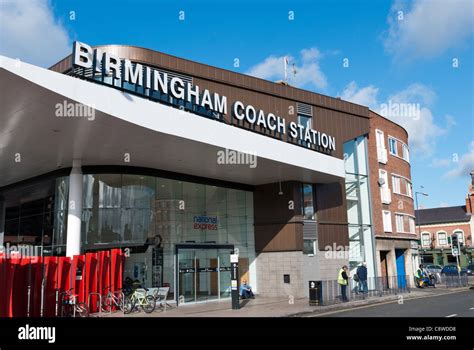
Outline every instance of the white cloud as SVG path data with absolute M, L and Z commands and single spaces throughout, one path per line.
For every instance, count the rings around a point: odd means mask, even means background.
M 468 149 L 469 147 L 468 152 L 464 154 L 459 158 L 457 162 L 453 162 L 454 168 L 450 170 L 444 174 L 444 178 L 455 178 L 467 176 L 474 170 L 474 141 L 470 141 Z
M 400 125 L 406 129 L 409 135 L 409 143 L 412 151 L 428 156 L 432 154 L 436 147 L 437 138 L 446 134 L 449 128 L 456 123 L 451 115 L 446 116 L 446 126 L 442 127 L 436 123 L 435 119 L 432 112 L 429 107 L 436 98 L 436 94 L 431 88 L 419 83 L 413 84 L 389 96 L 385 102 L 379 104 L 378 97 L 379 89 L 372 85 L 359 88 L 353 80 L 345 88 L 341 96 L 342 99 L 355 103 L 367 106 L 376 112 Z
M 283 57 L 269 56 L 264 61 L 253 66 L 245 73 L 250 75 L 264 79 L 271 79 L 277 77 L 282 79 L 283 77 L 284 68 Z M 289 60 L 293 60 L 291 56 L 287 56 Z
M 447 167 L 452 164 L 452 160 L 447 158 L 436 158 L 432 160 L 431 166 L 437 168 Z
M 406 1 L 397 0 L 393 3 L 387 20 L 389 25 L 384 41 L 385 50 L 400 59 L 419 58 L 428 58 L 441 54 L 450 48 L 461 46 L 474 33 L 474 13 L 472 0 L 414 0 L 408 8 Z M 402 21 L 398 18 L 403 15 Z
M 287 55 L 290 65 L 288 67 L 288 83 L 293 86 L 300 87 L 313 87 L 319 89 L 325 89 L 327 86 L 327 79 L 325 75 L 322 71 L 319 63 L 322 57 L 322 53 L 316 48 L 301 49 L 299 58 L 297 59 L 290 55 Z M 284 56 L 279 56 L 271 55 L 261 62 L 251 67 L 246 73 L 246 74 L 269 80 L 284 80 Z M 296 75 L 293 74 L 293 62 L 296 71 Z
M 406 88 L 390 96 L 386 104 L 391 104 L 395 106 L 399 106 L 399 110 L 402 111 L 404 107 L 408 113 L 393 113 L 393 111 L 383 111 L 383 105 L 381 105 L 380 113 L 405 128 L 409 134 L 409 139 L 410 147 L 417 152 L 427 155 L 431 155 L 435 150 L 437 138 L 446 134 L 448 128 L 452 123 L 452 117 L 449 118 L 448 126 L 442 127 L 437 124 L 430 108 L 428 108 L 432 103 L 436 97 L 435 92 L 430 88 L 422 84 L 411 84 Z
M 377 103 L 377 96 L 379 89 L 372 85 L 367 86 L 359 89 L 355 81 L 352 81 L 346 86 L 341 95 L 341 99 L 348 101 L 365 106 L 372 108 L 372 109 L 376 107 Z
M 399 103 L 417 103 L 426 105 L 430 106 L 436 98 L 435 92 L 430 88 L 425 85 L 418 83 L 413 83 L 404 89 L 395 93 L 389 97 L 389 100 Z
M 0 54 L 13 58 L 18 58 L 23 61 L 42 66 L 48 66 L 58 61 L 66 56 L 70 50 L 69 41 L 69 36 L 65 28 L 56 20 L 47 0 L 31 0 L 27 1 L 0 1 Z

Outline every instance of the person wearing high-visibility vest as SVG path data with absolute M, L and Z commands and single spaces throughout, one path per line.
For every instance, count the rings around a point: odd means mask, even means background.
M 348 268 L 345 264 L 339 271 L 337 280 L 339 285 L 340 285 L 342 301 L 347 302 L 348 300 L 346 292 L 347 291 L 348 279 L 348 273 L 347 275 Z

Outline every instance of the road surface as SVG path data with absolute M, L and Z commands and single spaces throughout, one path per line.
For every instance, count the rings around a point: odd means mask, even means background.
M 465 291 L 441 295 L 421 297 L 420 298 L 404 300 L 400 305 L 398 301 L 392 302 L 388 302 L 383 304 L 369 305 L 351 309 L 324 313 L 313 316 L 318 317 L 474 317 L 474 289 Z

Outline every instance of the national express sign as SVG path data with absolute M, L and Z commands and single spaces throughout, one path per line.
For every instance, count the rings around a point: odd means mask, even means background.
M 212 93 L 207 89 L 201 89 L 178 76 L 169 77 L 167 72 L 145 65 L 134 63 L 128 59 L 122 59 L 107 52 L 103 52 L 99 49 L 94 49 L 89 45 L 76 41 L 73 46 L 72 64 L 74 68 L 80 68 L 92 70 L 94 78 L 101 78 L 101 81 L 107 83 L 104 77 L 111 77 L 110 86 L 117 87 L 116 82 L 121 81 L 122 87 L 127 83 L 143 89 L 142 95 L 149 96 L 156 92 L 172 97 L 178 101 L 201 107 L 218 115 L 227 115 L 229 109 L 227 97 L 216 93 Z M 229 104 L 232 116 L 240 121 L 247 121 L 251 126 L 262 127 L 272 132 L 276 132 L 282 135 L 286 134 L 297 141 L 297 143 L 305 145 L 328 152 L 334 151 L 336 147 L 335 137 L 294 122 L 286 123 L 285 119 L 270 112 L 268 113 L 257 109 L 253 106 L 237 100 Z M 140 93 L 136 88 L 135 92 Z

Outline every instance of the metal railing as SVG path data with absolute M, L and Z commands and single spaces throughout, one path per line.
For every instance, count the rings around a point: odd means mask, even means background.
M 374 297 L 380 297 L 388 295 L 395 295 L 405 293 L 410 293 L 410 289 L 414 287 L 413 283 L 408 275 L 398 275 L 400 276 L 378 277 L 372 277 L 368 278 L 365 284 L 361 281 L 357 282 L 352 279 L 349 280 L 346 290 L 347 301 L 361 300 Z M 330 305 L 343 302 L 341 291 L 341 287 L 336 280 L 328 280 L 326 281 L 322 281 L 321 288 L 322 305 Z
M 467 275 L 463 275 L 459 276 L 457 275 L 453 275 L 455 276 L 442 276 L 441 279 L 441 283 L 447 287 L 445 288 L 452 288 L 467 287 L 469 284 L 468 277 Z

